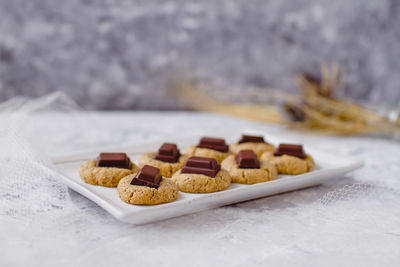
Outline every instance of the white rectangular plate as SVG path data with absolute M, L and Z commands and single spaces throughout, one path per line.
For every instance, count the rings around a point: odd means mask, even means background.
M 145 206 L 131 205 L 124 202 L 119 198 L 115 188 L 109 188 L 87 184 L 80 179 L 78 171 L 80 166 L 87 160 L 94 158 L 101 152 L 110 152 L 115 151 L 126 152 L 135 163 L 142 153 L 150 151 L 156 151 L 163 141 L 141 144 L 142 145 L 106 148 L 100 148 L 94 151 L 84 152 L 53 158 L 53 161 L 61 174 L 61 179 L 68 187 L 90 199 L 106 210 L 118 219 L 125 222 L 137 224 L 142 224 L 183 215 L 234 203 L 304 188 L 320 184 L 326 180 L 342 177 L 346 173 L 362 166 L 364 162 L 320 152 L 309 147 L 305 147 L 306 152 L 312 155 L 316 162 L 316 166 L 315 170 L 309 173 L 294 176 L 286 175 L 279 175 L 276 180 L 251 185 L 233 184 L 226 190 L 219 192 L 204 194 L 193 194 L 180 192 L 177 200 L 173 202 L 169 203 L 151 206 Z M 176 142 L 181 150 L 187 146 L 198 142 L 199 136 L 194 137 L 184 138 L 176 140 L 167 140 L 170 142 Z M 224 137 L 229 143 L 238 138 L 228 138 Z M 271 140 L 270 137 L 265 140 Z

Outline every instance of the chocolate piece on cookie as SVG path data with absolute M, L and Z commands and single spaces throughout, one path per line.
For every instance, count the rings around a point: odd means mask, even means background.
M 285 154 L 288 155 L 293 156 L 304 159 L 306 158 L 306 156 L 303 150 L 303 146 L 302 145 L 286 144 L 280 144 L 277 150 L 275 151 L 274 156 L 281 156 Z
M 228 151 L 228 147 L 226 144 L 224 139 L 218 138 L 207 137 L 203 137 L 200 139 L 200 143 L 197 146 L 197 147 L 202 148 L 206 148 L 216 150 L 222 152 L 226 152 Z
M 220 165 L 217 164 L 216 160 L 212 158 L 198 157 L 190 157 L 186 162 L 186 163 L 182 169 L 181 168 L 181 173 L 186 173 L 201 174 L 213 177 L 217 174 L 220 169 Z
M 254 150 L 241 150 L 236 157 L 236 161 L 240 169 L 241 168 L 259 168 L 260 166 L 259 162 L 256 155 L 253 151 Z
M 164 143 L 159 149 L 157 154 L 155 155 L 155 159 L 166 162 L 173 163 L 177 162 L 180 156 L 180 153 L 178 149 L 176 144 L 170 143 Z
M 146 165 L 135 175 L 131 182 L 131 185 L 145 186 L 154 188 L 158 189 L 161 179 L 160 170 L 157 168 L 152 166 Z
M 131 169 L 131 162 L 129 158 L 126 153 L 100 153 L 100 154 L 97 158 L 96 163 L 96 167 L 113 167 L 120 168 Z
M 238 142 L 239 144 L 244 143 L 249 143 L 247 142 L 254 143 L 265 143 L 263 136 L 256 136 L 246 135 L 242 135 L 241 139 Z

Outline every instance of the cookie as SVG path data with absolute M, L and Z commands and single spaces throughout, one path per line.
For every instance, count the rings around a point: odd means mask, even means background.
M 238 154 L 240 150 L 253 150 L 255 154 L 256 154 L 258 158 L 265 152 L 272 152 L 276 149 L 275 148 L 273 145 L 266 143 L 261 143 L 247 142 L 245 143 L 240 143 L 230 144 L 229 147 L 230 152 L 234 154 Z
M 193 145 L 186 148 L 185 153 L 188 156 L 194 156 L 211 158 L 217 159 L 216 160 L 219 165 L 226 157 L 230 155 L 230 152 L 224 152 L 218 151 L 213 149 L 205 148 L 198 147 Z
M 81 179 L 88 184 L 97 185 L 108 187 L 117 187 L 118 183 L 122 178 L 135 172 L 137 172 L 138 168 L 135 164 L 131 162 L 131 168 L 129 169 L 113 167 L 96 167 L 96 159 L 92 159 L 87 161 L 80 167 L 79 172 Z
M 209 193 L 214 192 L 221 191 L 229 187 L 231 183 L 231 178 L 228 172 L 224 170 L 220 170 L 215 176 L 216 177 L 211 177 L 203 174 L 187 173 L 181 173 L 181 170 L 177 171 L 172 177 L 172 181 L 177 185 L 180 191 L 190 193 Z
M 274 146 L 264 141 L 264 137 L 262 136 L 249 135 L 243 134 L 237 143 L 232 144 L 229 146 L 229 150 L 234 154 L 236 155 L 242 150 L 251 150 L 255 153 L 258 158 L 262 155 L 262 153 L 269 151 L 273 151 L 275 150 Z
M 162 176 L 169 178 L 177 171 L 182 168 L 187 158 L 187 156 L 183 155 L 180 156 L 177 162 L 174 163 L 157 160 L 155 158 L 156 152 L 150 152 L 142 155 L 139 159 L 139 166 L 140 168 L 144 166 L 144 165 L 148 165 L 156 167 L 160 169 L 160 172 Z
M 313 170 L 315 164 L 313 159 L 310 155 L 306 154 L 304 159 L 294 156 L 284 154 L 280 156 L 276 156 L 271 152 L 266 152 L 261 155 L 260 161 L 266 161 L 275 165 L 279 174 L 286 174 L 295 175 L 304 173 L 309 172 Z
M 277 170 L 275 166 L 267 161 L 263 160 L 259 160 L 259 168 L 239 168 L 234 156 L 230 155 L 221 163 L 221 167 L 225 170 L 228 171 L 231 177 L 231 181 L 234 183 L 248 184 L 252 184 L 269 181 L 275 179 L 277 176 Z
M 152 205 L 170 202 L 176 200 L 178 196 L 178 188 L 171 180 L 163 177 L 158 188 L 158 189 L 145 186 L 133 185 L 131 183 L 132 179 L 135 177 L 136 173 L 127 176 L 121 179 L 119 183 L 117 188 L 117 192 L 120 198 L 125 202 L 130 204 L 141 205 Z

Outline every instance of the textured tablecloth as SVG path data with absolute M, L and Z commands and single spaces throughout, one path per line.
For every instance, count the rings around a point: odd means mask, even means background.
M 400 262 L 400 144 L 394 141 L 369 137 L 331 137 L 308 135 L 288 130 L 282 126 L 262 124 L 214 114 L 187 112 L 75 112 L 64 114 L 43 112 L 31 115 L 23 123 L 28 137 L 11 137 L 2 131 L 2 146 L 10 151 L 13 145 L 24 150 L 23 160 L 37 154 L 58 155 L 103 146 L 138 144 L 142 142 L 196 134 L 212 135 L 213 131 L 222 130 L 233 133 L 252 132 L 278 136 L 284 140 L 293 140 L 338 155 L 347 155 L 362 159 L 367 163 L 363 168 L 353 172 L 344 179 L 339 179 L 320 186 L 241 203 L 150 224 L 136 226 L 120 222 L 94 203 L 64 186 L 57 178 L 51 167 L 41 168 L 40 164 L 51 166 L 43 156 L 36 167 L 12 174 L 6 172 L 7 168 L 22 162 L 13 162 L 13 155 L 2 167 L 0 174 L 4 184 L 0 188 L 1 203 L 0 232 L 0 266 L 9 266 L 194 266 L 298 266 L 399 266 Z M 34 161 L 26 160 L 23 165 L 31 166 Z M 8 157 L 0 152 L 4 164 Z

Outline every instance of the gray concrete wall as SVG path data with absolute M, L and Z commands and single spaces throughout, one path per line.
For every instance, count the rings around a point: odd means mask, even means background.
M 337 62 L 346 67 L 348 75 L 348 83 L 344 93 L 354 98 L 392 105 L 398 105 L 400 98 L 400 0 L 220 0 L 187 1 L 135 0 L 73 0 L 63 1 L 41 0 L 0 0 L 0 101 L 16 95 L 41 95 L 56 90 L 65 91 L 83 106 L 92 109 L 181 108 L 167 89 L 169 79 L 179 79 L 183 74 L 221 84 L 268 86 L 294 91 L 293 77 L 302 71 L 317 72 L 320 62 Z

